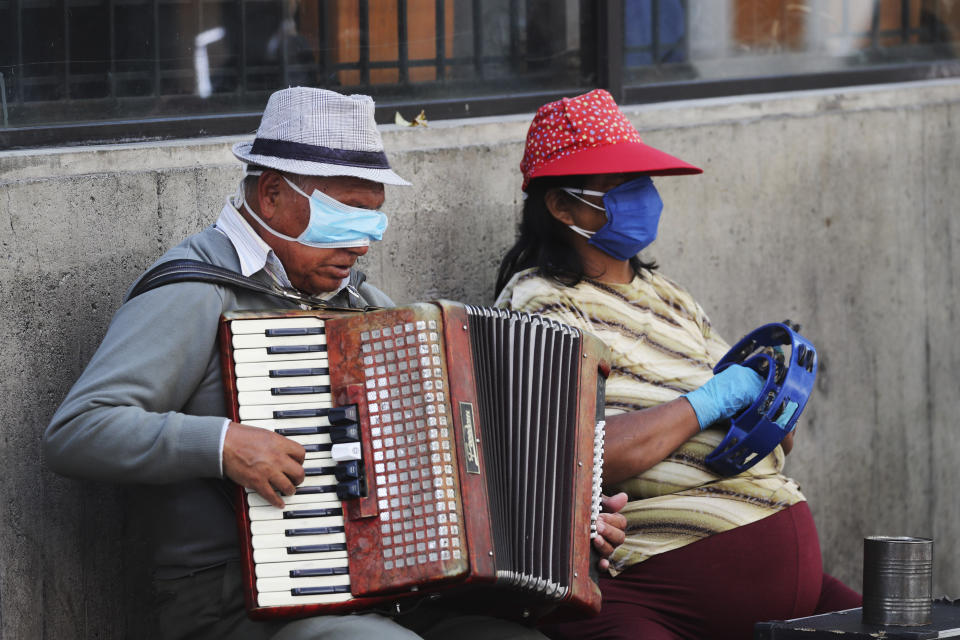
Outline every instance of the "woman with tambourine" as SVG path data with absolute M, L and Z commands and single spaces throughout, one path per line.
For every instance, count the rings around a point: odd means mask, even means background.
M 605 493 L 627 492 L 627 538 L 611 558 L 610 576 L 601 578 L 603 610 L 598 618 L 543 627 L 552 638 L 749 639 L 756 621 L 793 618 L 859 606 L 861 596 L 823 572 L 816 527 L 798 484 L 781 473 L 793 434 L 737 475 L 721 476 L 705 461 L 725 437 L 724 422 L 753 404 L 765 390 L 763 377 L 752 368 L 735 364 L 714 375 L 713 368 L 729 349 L 691 295 L 636 255 L 655 239 L 662 203 L 650 176 L 697 174 L 702 170 L 646 144 L 606 91 L 597 91 L 541 106 L 528 131 L 522 166 L 525 199 L 519 239 L 502 261 L 497 282 L 498 306 L 549 316 L 599 336 L 611 350 L 613 367 L 606 388 Z

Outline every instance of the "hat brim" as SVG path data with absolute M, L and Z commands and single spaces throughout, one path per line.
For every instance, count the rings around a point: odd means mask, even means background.
M 702 169 L 648 145 L 636 142 L 624 142 L 584 150 L 559 158 L 540 167 L 528 177 L 528 181 L 539 177 L 571 175 L 588 175 L 614 173 L 642 173 L 650 175 L 689 175 L 703 173 Z
M 282 158 L 251 153 L 253 141 L 238 143 L 232 147 L 232 152 L 240 161 L 298 175 L 328 177 L 346 176 L 364 179 L 379 183 L 400 186 L 411 186 L 411 183 L 402 178 L 390 169 L 378 169 Z

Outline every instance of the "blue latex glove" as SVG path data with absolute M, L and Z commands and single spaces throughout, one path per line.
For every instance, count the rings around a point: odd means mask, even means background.
M 684 395 L 692 406 L 697 416 L 701 430 L 720 420 L 733 417 L 741 410 L 751 405 L 763 389 L 765 380 L 751 368 L 734 364 L 721 371 L 699 388 Z

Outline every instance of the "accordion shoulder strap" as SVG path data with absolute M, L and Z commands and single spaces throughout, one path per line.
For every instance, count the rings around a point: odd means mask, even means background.
M 331 309 L 356 311 L 359 309 L 350 309 L 330 306 L 324 301 L 301 294 L 295 291 L 273 287 L 229 269 L 191 259 L 178 259 L 164 262 L 156 266 L 144 275 L 126 297 L 126 302 L 146 292 L 164 285 L 185 281 L 204 282 L 234 288 L 245 289 L 295 302 L 314 308 L 322 307 Z

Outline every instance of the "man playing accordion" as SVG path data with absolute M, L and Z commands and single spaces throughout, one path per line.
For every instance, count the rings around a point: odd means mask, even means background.
M 541 638 L 533 628 L 486 616 L 464 616 L 429 603 L 395 619 L 376 612 L 322 616 L 294 621 L 251 621 L 245 614 L 238 556 L 238 537 L 228 480 L 251 489 L 279 508 L 304 479 L 304 447 L 281 434 L 227 420 L 217 341 L 218 322 L 225 311 L 299 307 L 296 301 L 206 282 L 177 282 L 131 297 L 117 312 L 100 347 L 54 416 L 44 435 L 44 454 L 53 471 L 78 478 L 141 484 L 141 505 L 151 525 L 157 610 L 163 638 L 375 638 L 406 639 L 455 635 L 465 638 Z M 242 274 L 267 287 L 342 307 L 393 306 L 389 298 L 352 267 L 386 228 L 384 185 L 409 185 L 390 169 L 373 116 L 373 101 L 365 96 L 344 96 L 320 89 L 292 88 L 271 95 L 255 140 L 234 146 L 234 155 L 246 165 L 246 174 L 236 194 L 228 198 L 215 224 L 181 242 L 157 261 L 191 259 Z M 595 546 L 604 558 L 623 540 L 624 519 L 617 513 L 601 514 Z M 623 505 L 620 497 L 607 507 L 616 512 Z

